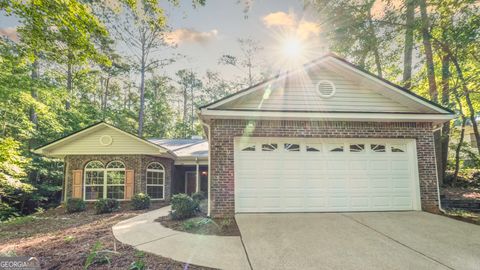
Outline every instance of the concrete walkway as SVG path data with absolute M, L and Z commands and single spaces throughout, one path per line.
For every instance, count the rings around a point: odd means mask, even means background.
M 159 222 L 153 221 L 158 218 L 169 214 L 170 206 L 149 212 L 121 222 L 112 227 L 114 237 L 123 243 L 134 246 L 137 249 L 173 259 L 179 261 L 207 267 L 226 269 L 250 269 L 246 255 L 240 237 L 232 236 L 223 236 L 201 235 L 193 234 L 177 231 L 164 227 Z

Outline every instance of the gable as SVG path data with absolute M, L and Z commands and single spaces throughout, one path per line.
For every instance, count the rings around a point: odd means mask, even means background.
M 149 142 L 104 123 L 99 124 L 91 127 L 66 137 L 58 141 L 40 148 L 33 152 L 55 157 L 62 157 L 68 155 L 86 155 L 129 154 L 140 154 L 153 155 L 170 154 L 167 149 L 157 146 Z
M 417 113 L 421 112 L 420 108 L 411 107 L 401 102 L 383 94 L 386 90 L 382 92 L 368 84 L 368 82 L 352 76 L 348 77 L 325 67 L 317 67 L 307 71 L 298 73 L 284 79 L 273 82 L 239 99 L 229 102 L 216 108 L 221 109 L 258 110 L 279 111 L 296 111 L 339 112 L 402 112 Z M 317 84 L 320 82 L 326 83 L 326 81 L 333 83 L 336 91 L 332 97 L 325 98 L 320 95 L 317 90 Z
M 284 73 L 272 79 L 258 84 L 200 108 L 200 116 L 205 120 L 216 118 L 265 119 L 308 119 L 366 121 L 430 121 L 440 123 L 455 117 L 453 112 L 394 84 L 361 69 L 336 56 L 330 54 L 303 66 L 296 70 Z M 317 85 L 320 81 L 325 85 L 333 85 L 334 89 L 333 95 L 321 95 Z

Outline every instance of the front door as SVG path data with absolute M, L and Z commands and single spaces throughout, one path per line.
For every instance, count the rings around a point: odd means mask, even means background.
M 196 192 L 196 172 L 194 171 L 187 171 L 189 172 L 185 172 L 185 193 L 189 195 Z

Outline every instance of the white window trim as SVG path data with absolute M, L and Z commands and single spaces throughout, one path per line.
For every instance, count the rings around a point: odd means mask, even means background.
M 148 187 L 151 186 L 162 186 L 162 198 L 152 198 L 150 199 L 156 201 L 165 200 L 165 181 L 166 177 L 165 176 L 166 172 L 165 168 L 162 163 L 156 162 L 152 162 L 147 165 L 145 177 L 146 177 L 145 181 L 146 187 L 145 192 L 149 197 L 148 192 Z M 162 172 L 163 174 L 163 184 L 148 184 L 148 181 L 147 176 L 148 172 Z M 155 164 L 159 164 L 163 169 L 149 169 L 150 166 L 155 163 Z
M 83 200 L 86 201 L 96 201 L 99 199 L 91 199 L 87 200 L 86 197 L 86 187 L 102 186 L 103 187 L 103 191 L 102 198 L 105 199 L 107 198 L 107 191 L 108 187 L 119 186 L 125 186 L 125 183 L 126 179 L 124 179 L 124 184 L 107 184 L 107 175 L 109 171 L 126 171 L 126 168 L 124 162 L 118 160 L 114 160 L 114 161 L 121 162 L 124 166 L 124 168 L 106 168 L 112 161 L 108 163 L 107 164 L 104 168 L 86 168 L 86 165 L 87 167 L 89 163 L 96 161 L 97 160 L 92 160 L 94 161 L 90 161 L 85 165 L 83 177 Z M 88 185 L 86 184 L 87 176 L 87 172 L 91 172 L 92 171 L 103 172 L 103 184 L 98 184 Z M 124 199 L 114 199 L 119 201 L 123 201 L 126 199 L 122 198 Z M 100 162 L 103 164 L 103 162 L 99 161 Z

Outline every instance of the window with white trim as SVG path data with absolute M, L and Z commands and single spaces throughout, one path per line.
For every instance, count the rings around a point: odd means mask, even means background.
M 278 144 L 274 143 L 268 143 L 266 144 L 262 144 L 262 151 L 267 152 L 269 152 L 277 150 L 278 146 Z
M 165 170 L 162 164 L 156 162 L 152 162 L 147 166 L 146 173 L 146 182 L 147 188 L 146 190 L 151 199 L 155 200 L 156 199 L 164 199 L 164 192 L 165 174 Z
M 397 144 L 395 145 L 391 145 L 391 152 L 395 153 L 399 153 L 406 152 L 406 145 L 401 144 Z
M 125 166 L 123 162 L 119 161 L 113 161 L 104 166 L 102 162 L 98 161 L 90 161 L 85 167 L 84 181 L 85 185 L 84 199 L 89 201 L 103 198 L 124 199 L 125 183 Z
M 328 151 L 331 152 L 344 152 L 344 145 L 342 144 L 331 144 L 329 145 L 328 146 Z
M 125 175 L 126 175 L 124 162 L 119 161 L 112 161 L 107 165 L 106 170 L 106 198 L 117 199 L 124 199 L 125 185 Z
M 384 152 L 386 152 L 386 148 L 385 144 L 371 144 L 370 146 L 372 151 L 375 152 L 379 153 Z
M 361 152 L 365 152 L 365 145 L 363 144 L 350 144 L 349 149 L 350 147 L 350 152 L 354 152 L 357 153 Z
M 86 164 L 85 168 L 84 179 L 84 184 L 85 188 L 84 197 L 85 200 L 95 200 L 103 198 L 104 194 L 104 187 L 105 171 L 104 164 L 99 161 L 91 161 Z

